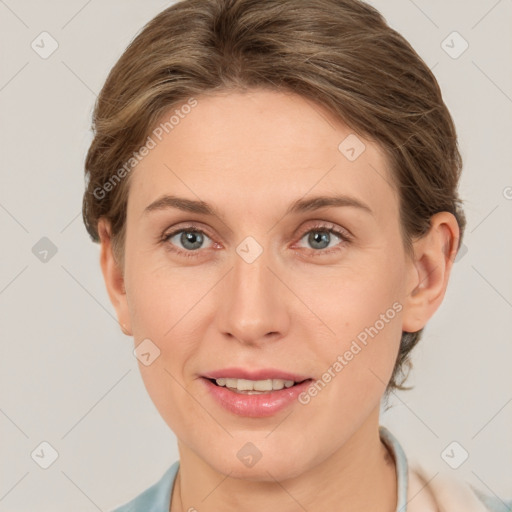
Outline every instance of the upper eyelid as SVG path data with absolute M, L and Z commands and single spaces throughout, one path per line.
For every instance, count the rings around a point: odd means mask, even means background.
M 300 236 L 302 236 L 312 230 L 316 229 L 320 230 L 321 229 L 340 231 L 342 234 L 345 233 L 349 236 L 353 236 L 351 232 L 346 228 L 339 226 L 334 223 L 329 221 L 312 220 L 308 222 L 317 223 L 307 228 L 294 230 L 294 237 L 300 232 L 304 233 Z M 185 231 L 194 231 L 203 233 L 212 238 L 209 233 L 209 230 L 195 223 L 191 223 L 181 227 L 170 229 L 170 231 L 164 231 L 162 237 L 166 238 L 172 235 Z
M 181 232 L 187 231 L 192 232 L 199 232 L 205 234 L 211 238 L 208 228 L 203 228 L 200 224 L 192 223 L 188 224 L 186 222 L 184 226 L 169 228 L 168 230 L 164 230 L 162 237 L 167 239 L 169 236 L 173 236 Z

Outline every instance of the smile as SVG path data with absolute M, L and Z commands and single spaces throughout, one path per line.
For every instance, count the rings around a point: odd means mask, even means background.
M 285 388 L 289 388 L 296 384 L 293 380 L 272 379 L 260 380 L 235 379 L 233 378 L 220 378 L 215 380 L 215 382 L 218 386 L 225 387 L 235 392 L 251 394 L 258 394 L 270 391 L 276 391 Z
M 220 377 L 216 379 L 201 378 L 215 404 L 230 413 L 238 416 L 254 418 L 270 417 L 298 403 L 298 397 L 314 380 L 310 378 L 297 382 L 293 380 L 275 379 L 252 380 Z

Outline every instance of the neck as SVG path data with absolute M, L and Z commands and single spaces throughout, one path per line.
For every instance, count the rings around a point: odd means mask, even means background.
M 203 512 L 248 512 L 256 510 L 278 510 L 282 512 L 338 510 L 343 503 L 343 510 L 358 512 L 377 509 L 381 512 L 395 512 L 397 505 L 397 483 L 395 461 L 379 436 L 378 408 L 368 419 L 341 447 L 325 460 L 296 477 L 277 481 L 252 481 L 228 477 L 216 471 L 187 447 L 179 443 L 180 465 L 172 497 L 170 512 L 185 512 L 199 510 Z

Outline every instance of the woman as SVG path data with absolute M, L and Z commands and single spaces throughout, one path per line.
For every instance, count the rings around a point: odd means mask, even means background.
M 381 511 L 500 510 L 497 503 L 464 484 L 444 479 L 430 482 L 419 468 L 411 468 L 397 439 L 379 423 L 380 402 L 394 389 L 402 389 L 409 354 L 442 301 L 466 222 L 456 190 L 462 166 L 454 125 L 433 74 L 411 47 L 371 6 L 356 0 L 184 0 L 163 11 L 142 30 L 113 68 L 99 97 L 93 116 L 95 135 L 86 159 L 87 186 L 82 213 L 92 240 L 101 243 L 102 275 L 124 333 L 133 337 L 141 374 L 152 401 L 177 438 L 180 459 L 150 488 L 116 511 L 134 511 L 377 510 Z

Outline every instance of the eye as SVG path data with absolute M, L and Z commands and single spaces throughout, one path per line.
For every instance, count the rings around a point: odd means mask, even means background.
M 320 226 L 316 226 L 309 230 L 301 237 L 300 241 L 305 240 L 305 243 L 316 252 L 333 252 L 324 250 L 328 249 L 351 242 L 348 234 L 332 225 L 327 226 L 322 225 Z
M 189 256 L 196 256 L 195 252 L 199 252 L 199 249 L 204 249 L 212 246 L 213 242 L 205 232 L 195 227 L 187 227 L 165 234 L 162 239 L 162 243 L 169 244 L 172 248 L 170 250 Z M 210 241 L 209 245 L 205 246 L 206 241 Z
M 222 247 L 217 244 L 201 229 L 194 225 L 182 227 L 162 236 L 161 243 L 165 245 L 166 249 L 170 251 L 186 257 L 197 257 L 203 252 L 199 249 L 218 248 Z M 343 246 L 350 243 L 351 239 L 349 234 L 344 230 L 333 225 L 317 225 L 305 232 L 300 239 L 298 246 L 309 249 L 299 244 L 304 240 L 314 254 L 323 255 L 342 249 L 337 246 Z

